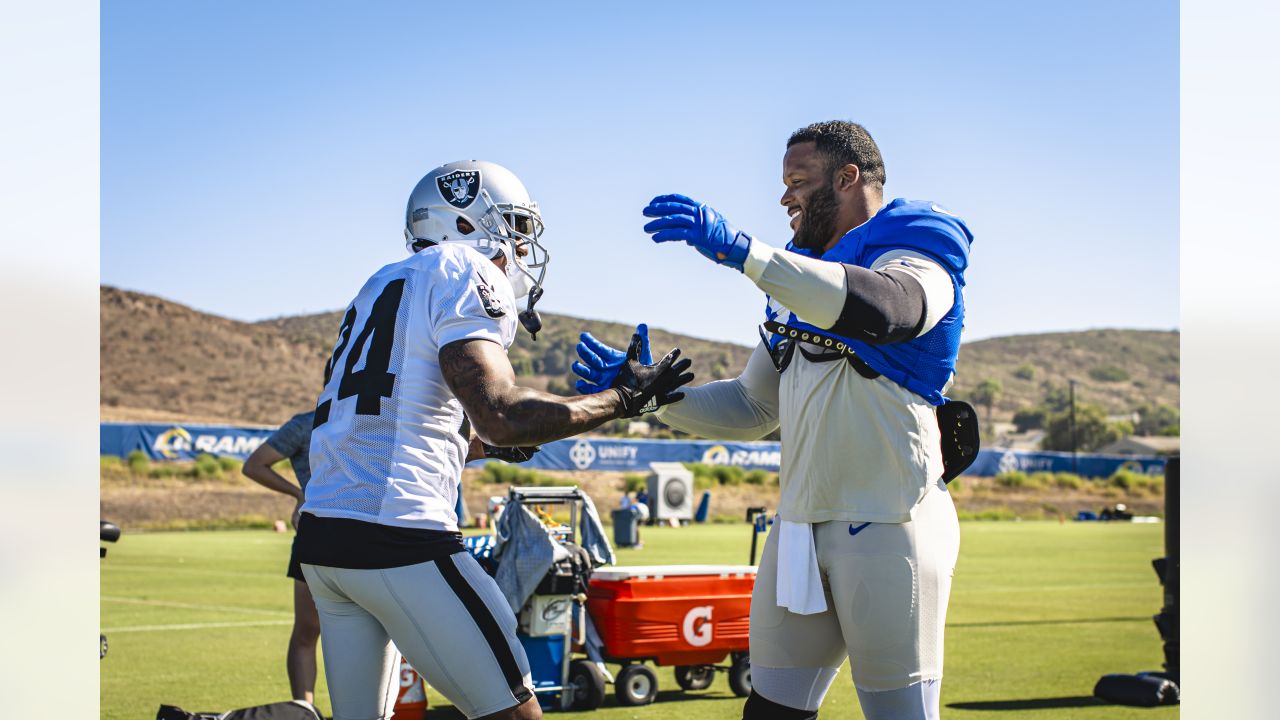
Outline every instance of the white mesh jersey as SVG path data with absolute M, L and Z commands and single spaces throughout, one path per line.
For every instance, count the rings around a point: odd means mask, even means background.
M 469 439 L 463 435 L 464 410 L 441 374 L 438 349 L 461 339 L 484 339 L 508 349 L 516 334 L 515 302 L 510 282 L 494 263 L 469 246 L 450 243 L 427 248 L 402 261 L 382 267 L 365 284 L 346 311 L 326 372 L 326 383 L 318 401 L 310 453 L 312 473 L 302 510 L 317 516 L 349 518 L 386 525 L 437 530 L 457 530 L 457 489 Z

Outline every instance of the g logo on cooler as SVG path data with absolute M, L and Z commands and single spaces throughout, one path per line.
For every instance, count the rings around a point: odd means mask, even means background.
M 713 636 L 713 629 L 712 618 L 713 606 L 699 606 L 691 609 L 686 615 L 682 624 L 682 636 L 686 642 L 695 647 L 702 647 L 711 643 Z

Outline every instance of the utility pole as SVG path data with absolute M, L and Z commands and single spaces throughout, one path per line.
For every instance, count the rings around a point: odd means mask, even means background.
M 1078 474 L 1077 449 L 1076 423 L 1075 412 L 1075 389 L 1076 381 L 1073 379 L 1069 379 L 1069 391 L 1070 417 L 1069 422 L 1071 443 L 1072 461 L 1072 470 L 1073 474 Z

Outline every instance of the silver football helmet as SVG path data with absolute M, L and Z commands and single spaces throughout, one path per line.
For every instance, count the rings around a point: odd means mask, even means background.
M 405 226 L 406 247 L 413 253 L 433 244 L 456 242 L 470 245 L 492 260 L 500 252 L 506 256 L 506 273 L 517 299 L 528 296 L 528 308 L 518 318 L 534 337 L 542 325 L 533 307 L 540 298 L 549 255 L 539 240 L 545 228 L 537 205 L 523 184 L 510 170 L 491 162 L 473 160 L 449 163 L 434 169 L 421 179 L 412 192 L 407 204 Z

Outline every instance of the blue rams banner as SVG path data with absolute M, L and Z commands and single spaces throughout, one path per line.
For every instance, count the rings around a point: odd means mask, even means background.
M 779 472 L 781 456 L 779 442 L 741 442 L 615 439 L 596 437 L 581 437 L 543 444 L 541 452 L 522 466 L 534 469 L 569 471 L 647 471 L 651 462 L 696 462 L 714 465 L 728 465 Z M 275 428 L 251 428 L 201 425 L 170 425 L 101 423 L 101 454 L 127 456 L 132 450 L 142 450 L 153 460 L 192 459 L 203 453 L 246 458 L 273 432 Z M 996 448 L 983 450 L 965 475 L 990 476 L 1017 470 L 1028 472 L 1072 472 L 1071 453 L 1014 451 Z M 1164 459 L 1159 457 L 1079 455 L 1076 462 L 1078 474 L 1088 477 L 1108 477 L 1122 467 L 1146 474 L 1163 474 Z
M 217 456 L 231 456 L 244 459 L 272 434 L 276 428 L 253 428 L 188 424 L 177 425 L 100 423 L 100 454 L 124 457 L 134 450 L 140 450 L 153 460 L 190 460 L 205 453 Z

